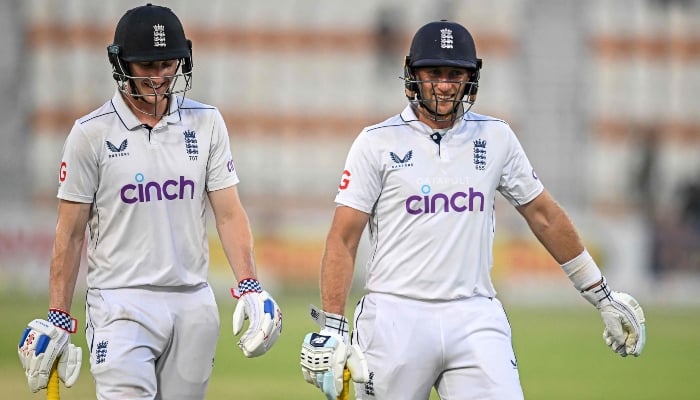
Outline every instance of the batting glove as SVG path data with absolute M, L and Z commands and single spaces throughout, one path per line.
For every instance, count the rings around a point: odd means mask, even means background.
M 321 389 L 328 400 L 336 400 L 343 389 L 343 369 L 347 367 L 354 382 L 365 383 L 369 380 L 369 374 L 365 357 L 357 345 L 347 345 L 348 335 L 348 321 L 344 316 L 321 311 L 312 306 L 311 311 L 311 316 L 322 328 L 319 333 L 309 333 L 305 336 L 301 351 L 301 370 L 306 381 Z
M 255 279 L 245 279 L 239 282 L 238 288 L 231 290 L 233 296 L 239 300 L 233 314 L 233 333 L 236 337 L 242 330 L 245 319 L 250 321 L 248 328 L 238 341 L 238 346 L 246 357 L 256 357 L 264 354 L 277 342 L 282 330 L 282 316 L 280 308 L 268 292 L 262 290 L 260 283 Z
M 68 314 L 60 310 L 50 309 L 48 320 L 36 319 L 30 322 L 24 331 L 18 345 L 18 354 L 28 380 L 29 389 L 34 393 L 46 388 L 52 367 L 57 361 L 57 370 L 59 378 L 66 387 L 71 387 L 78 379 L 82 362 L 82 349 L 70 343 L 70 333 L 74 333 L 78 322 Z
M 646 341 L 645 328 L 645 319 L 643 311 L 638 302 L 629 294 L 611 291 L 608 287 L 605 278 L 601 284 L 581 293 L 583 297 L 600 311 L 605 326 L 603 337 L 607 345 L 616 353 L 624 357 L 628 355 L 640 356 Z

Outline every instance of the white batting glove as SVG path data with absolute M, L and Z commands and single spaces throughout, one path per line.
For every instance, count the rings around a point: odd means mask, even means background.
M 604 278 L 601 284 L 581 293 L 583 297 L 600 311 L 605 326 L 603 337 L 607 345 L 616 353 L 624 357 L 628 355 L 640 356 L 646 341 L 645 328 L 645 319 L 643 311 L 636 299 L 626 293 L 610 291 Z
M 369 379 L 369 373 L 365 357 L 357 345 L 347 345 L 348 335 L 348 322 L 345 317 L 337 314 L 323 312 L 311 306 L 311 316 L 322 328 L 319 333 L 309 333 L 305 336 L 301 351 L 301 370 L 306 381 L 321 389 L 328 400 L 336 400 L 343 388 L 343 371 L 346 366 L 349 370 L 353 381 L 359 383 L 366 383 Z
M 239 300 L 233 314 L 233 333 L 236 337 L 242 330 L 246 319 L 250 321 L 248 328 L 238 341 L 238 345 L 245 356 L 250 358 L 262 355 L 268 351 L 277 342 L 282 330 L 282 316 L 280 308 L 268 292 L 263 291 L 258 281 L 254 279 L 243 279 L 236 290 L 232 289 L 233 296 Z
M 30 322 L 24 331 L 18 347 L 18 354 L 28 380 L 29 389 L 34 393 L 46 388 L 52 366 L 57 362 L 57 371 L 60 379 L 67 388 L 73 386 L 79 377 L 82 360 L 82 349 L 70 343 L 69 331 L 62 329 L 67 328 L 75 332 L 76 321 L 65 312 L 50 310 L 49 315 L 49 320 L 62 325 L 57 326 L 47 320 L 37 319 Z

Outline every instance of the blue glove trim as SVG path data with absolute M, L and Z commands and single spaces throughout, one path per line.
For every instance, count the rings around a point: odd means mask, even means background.
M 27 337 L 31 330 L 31 328 L 25 328 L 25 329 L 19 342 L 19 345 L 17 345 L 21 348 L 25 343 Z
M 263 309 L 264 313 L 269 315 L 272 320 L 274 320 L 274 316 L 275 310 L 274 302 L 270 299 L 265 299 L 263 305 Z
M 38 340 L 37 345 L 35 349 L 35 355 L 37 355 L 41 354 L 45 352 L 51 340 L 50 336 L 45 335 L 41 335 Z

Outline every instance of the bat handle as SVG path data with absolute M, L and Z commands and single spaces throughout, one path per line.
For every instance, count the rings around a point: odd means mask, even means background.
M 46 400 L 60 400 L 59 387 L 59 379 L 57 369 L 57 361 L 53 366 L 51 370 L 47 386 L 46 393 Z
M 350 392 L 350 383 L 351 375 L 349 369 L 345 366 L 343 373 L 343 388 L 340 394 L 338 395 L 337 400 L 349 400 Z

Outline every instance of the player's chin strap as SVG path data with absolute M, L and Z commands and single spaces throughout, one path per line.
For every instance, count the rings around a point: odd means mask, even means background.
M 436 122 L 448 122 L 453 123 L 460 118 L 466 114 L 465 108 L 463 107 L 461 103 L 456 105 L 452 112 L 448 114 L 439 114 L 435 112 L 425 105 L 425 101 L 421 100 L 412 100 L 411 103 L 413 107 L 415 113 L 421 113 L 426 117 Z M 459 112 L 461 108 L 462 112 Z M 470 104 L 469 108 L 472 106 Z
M 478 84 L 471 82 L 465 82 L 461 88 L 464 94 L 459 100 L 440 101 L 436 98 L 432 101 L 425 100 L 420 88 L 416 88 L 417 91 L 406 89 L 406 96 L 409 102 L 414 107 L 414 112 L 423 114 L 427 118 L 437 122 L 449 122 L 453 123 L 458 119 L 465 115 L 472 107 L 476 99 L 476 94 L 467 95 L 467 92 L 475 92 L 474 87 L 478 88 Z M 451 113 L 440 114 L 428 107 L 426 103 L 433 103 L 436 111 L 440 102 L 450 102 L 454 104 Z M 434 87 L 435 83 L 433 81 L 433 93 L 435 93 Z M 415 83 L 418 81 L 410 81 Z
M 640 356 L 646 340 L 645 333 L 645 319 L 643 311 L 636 299 L 626 293 L 616 292 L 611 290 L 601 272 L 588 251 L 584 249 L 580 255 L 561 265 L 562 268 L 581 295 L 585 299 L 599 310 L 605 326 L 603 337 L 607 345 L 615 352 L 623 357 L 629 355 Z

